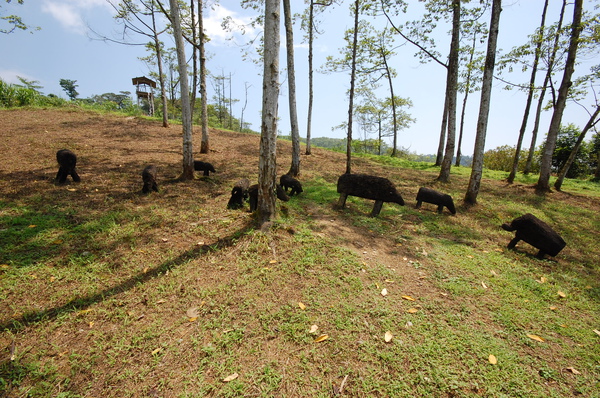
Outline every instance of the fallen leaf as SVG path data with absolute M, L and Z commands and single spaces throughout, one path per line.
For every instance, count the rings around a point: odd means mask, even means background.
M 560 291 L 557 292 L 557 293 L 559 297 L 564 298 L 566 298 L 566 294 L 564 292 Z
M 170 240 L 167 238 L 162 238 L 162 242 L 167 242 Z
M 385 282 L 392 283 L 394 283 L 394 280 L 386 279 Z
M 550 306 L 549 309 L 554 311 L 555 310 L 558 308 L 555 306 Z
M 238 378 L 239 377 L 238 373 L 234 373 L 228 376 L 223 379 L 223 382 L 229 382 L 234 380 Z
M 488 287 L 482 280 L 481 284 L 484 289 L 487 289 Z
M 323 341 L 329 338 L 330 337 L 326 334 L 323 334 L 321 335 L 314 340 L 315 343 L 318 343 Z
M 594 329 L 593 332 L 597 334 L 599 337 L 600 335 L 600 330 Z
M 190 307 L 186 312 L 186 316 L 187 314 L 188 318 L 197 318 L 199 315 L 198 311 L 198 307 Z
M 93 327 L 94 323 L 94 321 L 90 321 L 89 324 L 89 328 L 91 329 Z
M 312 325 L 309 331 L 310 334 L 314 334 L 318 330 L 318 326 L 316 325 Z
M 161 304 L 166 302 L 166 300 L 162 299 L 160 300 L 159 300 L 155 303 L 157 304 Z
M 528 337 L 533 340 L 539 341 L 540 342 L 544 342 L 544 339 L 536 335 L 531 334 L 527 334 L 527 338 Z
M 416 301 L 415 299 L 410 296 L 406 295 L 402 296 L 403 299 L 410 301 Z
M 277 262 L 277 260 L 271 260 L 270 259 L 269 264 L 276 264 Z
M 34 228 L 38 226 L 33 224 L 31 225 L 29 225 L 28 228 Z
M 547 282 L 547 278 L 542 276 L 539 281 L 541 283 L 545 283 Z
M 51 277 L 50 277 L 49 281 L 52 282 L 56 281 L 55 280 L 55 277 L 53 276 Z
M 187 320 L 190 322 L 194 322 L 196 321 L 198 317 L 191 317 Z
M 301 303 L 303 302 L 298 302 L 298 305 L 300 309 L 305 310 L 306 308 L 305 304 Z
M 493 276 L 497 276 L 497 273 L 493 270 L 490 271 L 490 272 Z
M 493 364 L 493 365 L 497 364 L 497 359 L 494 355 L 490 354 L 488 359 L 489 363 Z
M 572 367 L 566 367 L 568 368 L 564 368 L 574 374 L 579 375 L 577 374 L 582 374 L 574 368 Z
M 162 351 L 162 348 L 156 348 L 156 349 L 152 351 L 152 355 L 156 355 L 157 354 L 161 351 Z
M 411 308 L 407 310 L 407 312 L 413 314 L 418 312 L 418 309 L 416 308 Z
M 71 188 L 67 188 L 68 191 L 75 192 L 77 191 L 77 189 Z
M 388 343 L 392 340 L 393 336 L 391 332 L 390 331 L 386 331 L 384 338 L 385 342 Z
M 466 257 L 471 259 L 475 258 L 471 255 L 467 255 Z
M 384 296 L 388 295 L 388 292 L 386 288 L 384 288 L 383 290 L 382 288 L 381 295 Z

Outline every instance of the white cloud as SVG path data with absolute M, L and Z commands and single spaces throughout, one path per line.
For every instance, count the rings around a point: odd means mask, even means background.
M 203 22 L 206 33 L 211 40 L 211 44 L 216 45 L 220 45 L 233 37 L 239 37 L 244 30 L 246 36 L 253 39 L 257 30 L 251 27 L 250 24 L 253 19 L 253 16 L 243 16 L 220 5 L 217 5 L 210 9 Z M 234 29 L 231 33 L 222 28 L 222 23 L 225 18 L 230 20 L 230 26 Z
M 106 10 L 111 10 L 110 6 L 106 0 L 44 0 L 42 7 L 42 11 L 49 14 L 59 22 L 64 27 L 79 34 L 85 34 L 87 29 L 83 15 L 92 11 L 96 8 L 100 7 Z
M 19 76 L 26 79 L 27 80 L 35 80 L 30 76 L 26 74 L 17 70 L 5 69 L 0 69 L 0 79 L 1 79 L 5 82 L 11 84 L 19 84 L 20 82 L 18 78 L 18 76 Z

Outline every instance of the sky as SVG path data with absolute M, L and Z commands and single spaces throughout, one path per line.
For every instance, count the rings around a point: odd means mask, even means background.
M 26 24 L 42 29 L 31 32 L 17 31 L 0 37 L 0 78 L 9 83 L 19 83 L 17 76 L 40 83 L 42 92 L 68 98 L 59 84 L 60 79 L 76 80 L 79 99 L 110 92 L 136 91 L 131 81 L 133 77 L 149 75 L 149 66 L 139 59 L 149 54 L 143 45 L 123 45 L 95 39 L 91 30 L 115 39 L 120 37 L 121 26 L 114 20 L 114 10 L 106 0 L 25 0 L 24 4 L 2 2 L 0 12 L 2 16 L 17 14 Z M 205 30 L 211 40 L 207 45 L 209 71 L 216 75 L 231 75 L 232 98 L 241 100 L 233 106 L 233 116 L 240 117 L 248 86 L 248 101 L 244 116 L 254 130 L 259 131 L 262 99 L 262 66 L 243 57 L 248 40 L 261 34 L 259 30 L 247 29 L 245 35 L 223 31 L 221 21 L 228 16 L 240 25 L 246 24 L 256 15 L 256 11 L 241 9 L 238 1 L 223 0 L 205 11 Z M 415 48 L 400 41 L 391 65 L 399 73 L 394 80 L 395 95 L 411 99 L 413 106 L 406 111 L 417 121 L 399 132 L 398 145 L 418 154 L 431 154 L 437 151 L 444 97 L 445 68 L 433 63 L 423 64 L 414 56 Z M 344 138 L 347 132 L 333 128 L 347 120 L 350 77 L 347 72 L 325 74 L 316 71 L 314 75 L 314 94 L 312 137 Z M 485 150 L 516 143 L 526 100 L 525 92 L 517 90 L 504 90 L 505 83 L 495 80 L 493 89 Z M 501 54 L 527 41 L 527 37 L 540 23 L 543 0 L 504 0 L 500 22 L 498 50 Z M 342 5 L 328 10 L 321 17 L 322 34 L 315 39 L 314 68 L 318 69 L 324 64 L 327 55 L 339 56 L 345 30 L 353 25 L 348 2 Z M 304 34 L 297 23 L 294 28 L 297 101 L 300 135 L 306 137 L 308 98 L 308 46 L 303 40 Z M 464 155 L 472 155 L 479 109 L 479 95 L 475 93 L 469 97 L 462 149 Z M 279 132 L 289 134 L 290 128 L 285 51 L 282 47 L 280 65 L 282 70 L 279 106 Z M 563 118 L 563 124 L 572 123 L 582 129 L 589 117 L 583 107 L 569 103 Z M 443 53 L 449 47 L 449 28 L 441 27 L 434 35 Z M 543 114 L 537 145 L 541 145 L 551 117 L 551 110 Z M 587 59 L 576 69 L 576 74 L 586 74 L 597 60 Z M 557 20 L 559 1 L 550 1 L 549 20 Z M 528 82 L 528 75 L 512 74 L 503 77 L 519 83 Z M 292 0 L 292 12 L 301 13 L 305 6 L 302 0 Z M 529 148 L 533 118 L 528 124 L 523 146 Z M 415 14 L 398 19 L 397 24 L 416 18 Z M 130 36 L 131 42 L 142 43 L 148 39 Z M 355 138 L 363 138 L 363 132 L 355 125 Z M 378 93 L 382 97 L 390 95 L 382 88 Z M 594 102 L 590 100 L 582 102 L 590 109 Z M 170 38 L 164 38 L 168 46 L 175 46 Z M 208 83 L 209 96 L 213 95 L 213 86 Z M 569 7 L 567 13 L 569 20 L 573 10 Z M 479 49 L 485 52 L 485 43 Z M 282 33 L 282 45 L 286 41 Z

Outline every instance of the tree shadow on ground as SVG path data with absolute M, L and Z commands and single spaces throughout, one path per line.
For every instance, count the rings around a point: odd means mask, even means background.
M 189 261 L 196 259 L 210 252 L 218 251 L 232 246 L 237 239 L 254 228 L 254 224 L 251 220 L 239 230 L 224 238 L 221 238 L 212 244 L 193 247 L 181 253 L 175 258 L 158 265 L 156 267 L 132 276 L 120 283 L 114 286 L 84 297 L 75 298 L 60 306 L 33 312 L 26 313 L 21 316 L 6 321 L 0 325 L 0 330 L 4 332 L 8 331 L 12 332 L 17 331 L 27 326 L 40 322 L 46 322 L 51 321 L 65 314 L 83 310 L 93 305 L 101 302 L 109 298 L 129 290 Z

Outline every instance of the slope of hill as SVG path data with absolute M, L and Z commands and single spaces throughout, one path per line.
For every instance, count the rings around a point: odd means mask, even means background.
M 440 397 L 501 396 L 554 397 L 597 395 L 600 364 L 598 311 L 600 302 L 599 197 L 556 192 L 540 198 L 528 186 L 484 179 L 478 205 L 468 209 L 460 204 L 468 181 L 458 173 L 447 186 L 435 183 L 435 167 L 406 168 L 356 157 L 353 171 L 389 177 L 404 196 L 406 207 L 385 203 L 379 218 L 368 217 L 373 202 L 349 197 L 347 209 L 337 210 L 336 180 L 345 171 L 344 154 L 314 148 L 311 156 L 302 155 L 301 177 L 305 192 L 279 205 L 280 216 L 269 234 L 256 231 L 251 213 L 225 209 L 233 183 L 244 177 L 257 181 L 259 136 L 211 130 L 211 153 L 195 157 L 213 163 L 218 173 L 183 183 L 176 180 L 181 168 L 181 126 L 162 128 L 158 122 L 75 110 L 0 110 L 2 125 L 0 192 L 0 396 L 73 397 L 93 396 L 122 397 L 260 396 L 311 397 L 349 396 Z M 512 236 L 499 225 L 529 211 L 555 227 L 568 245 L 555 259 L 536 260 L 534 248 L 522 243 L 512 252 L 505 248 Z M 419 186 L 430 186 L 453 195 L 459 214 L 437 214 L 433 205 L 414 210 L 414 198 Z M 55 152 L 66 147 L 77 153 L 80 182 L 57 186 L 51 183 L 57 171 Z M 157 165 L 159 192 L 141 196 L 141 169 L 148 164 Z M 278 146 L 279 175 L 289 170 L 291 143 L 281 140 Z M 193 142 L 199 148 L 199 128 Z

